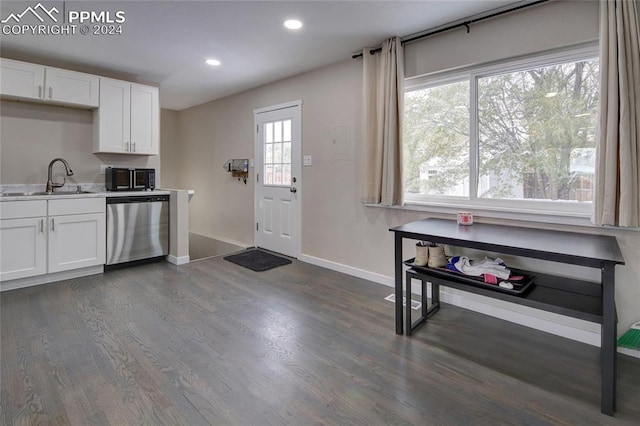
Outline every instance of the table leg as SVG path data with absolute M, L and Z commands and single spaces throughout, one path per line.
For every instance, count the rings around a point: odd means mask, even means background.
M 412 298 L 411 296 L 412 280 L 408 273 L 406 279 L 406 289 L 405 293 L 406 293 L 405 299 L 406 333 L 407 336 L 411 336 L 412 332 L 411 327 L 412 329 L 412 318 L 411 320 L 412 313 L 411 304 Z
M 431 286 L 431 295 L 432 305 L 438 305 L 439 307 L 440 301 L 440 295 L 439 284 L 433 283 L 432 281 Z
M 422 307 L 421 305 L 422 313 L 422 317 L 426 319 L 428 316 L 428 306 L 427 289 L 426 280 L 422 279 L 421 280 L 421 299 Z
M 402 296 L 403 264 L 402 242 L 403 238 L 396 231 L 395 236 L 395 315 L 396 335 L 402 335 L 404 330 L 402 314 L 403 312 Z M 410 322 L 407 326 L 410 327 Z
M 616 408 L 616 336 L 617 332 L 616 328 L 615 295 L 615 265 L 606 265 L 602 270 L 602 288 L 603 296 L 602 300 L 603 318 L 601 330 L 601 409 L 602 413 L 612 416 Z

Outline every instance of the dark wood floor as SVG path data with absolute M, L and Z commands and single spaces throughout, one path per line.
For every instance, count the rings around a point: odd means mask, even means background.
M 383 300 L 392 289 L 299 262 L 258 274 L 216 257 L 177 267 L 164 262 L 112 271 L 102 275 L 1 293 L 1 425 L 55 424 L 88 424 L 281 425 L 333 424 L 350 425 L 412 424 L 416 425 L 577 424 L 581 425 L 636 424 L 640 421 L 640 360 L 619 355 L 618 410 L 615 420 L 600 413 L 598 349 L 451 306 L 446 306 L 412 338 L 394 335 L 393 304 Z

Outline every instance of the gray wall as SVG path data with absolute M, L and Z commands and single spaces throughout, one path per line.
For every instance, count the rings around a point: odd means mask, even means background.
M 108 154 L 92 154 L 92 111 L 65 107 L 15 101 L 3 100 L 0 103 L 0 184 L 43 184 L 43 190 L 47 180 L 47 167 L 52 158 L 61 157 L 67 160 L 74 172 L 74 176 L 67 178 L 67 183 L 97 183 L 104 184 L 104 176 L 99 174 L 101 164 L 128 167 L 145 167 L 160 168 L 159 156 L 139 156 Z M 56 164 L 54 176 L 56 181 L 62 181 L 64 168 Z
M 181 188 L 180 170 L 173 165 L 180 163 L 181 149 L 179 130 L 179 115 L 177 111 L 161 109 L 160 121 L 161 125 L 160 133 L 161 139 L 161 148 L 160 163 L 162 171 L 162 185 L 166 188 Z
M 409 77 L 504 59 L 543 51 L 561 46 L 566 46 L 598 39 L 598 2 L 593 0 L 581 1 L 554 1 L 495 18 L 471 24 L 469 34 L 462 28 L 443 33 L 405 46 L 405 76 Z

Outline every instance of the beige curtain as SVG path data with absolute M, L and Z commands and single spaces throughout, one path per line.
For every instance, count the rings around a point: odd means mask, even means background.
M 370 49 L 363 49 L 363 135 L 365 147 L 363 202 L 367 204 L 394 205 L 401 205 L 403 201 L 402 168 L 402 125 L 404 90 L 404 73 L 403 48 L 399 36 L 383 42 L 382 51 L 374 55 L 370 54 Z
M 596 185 L 593 223 L 600 225 L 608 225 L 630 227 L 640 227 L 640 133 L 638 128 L 640 121 L 640 37 L 637 2 L 625 0 L 601 0 L 600 5 L 600 118 L 599 125 L 600 139 L 597 152 Z

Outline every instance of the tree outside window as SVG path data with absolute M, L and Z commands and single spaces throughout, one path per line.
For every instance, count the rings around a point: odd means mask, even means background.
M 598 93 L 598 60 L 594 59 L 572 61 L 489 74 L 469 74 L 465 80 L 445 83 L 409 91 L 405 95 L 404 161 L 405 191 L 409 200 L 414 193 L 426 197 L 463 197 L 473 199 L 493 199 L 589 202 L 593 201 Z M 472 174 L 476 184 L 477 194 L 470 194 Z M 476 104 L 477 116 L 470 115 L 472 101 Z M 478 158 L 477 168 L 471 167 L 470 158 Z M 470 129 L 476 129 L 476 135 L 471 134 Z

